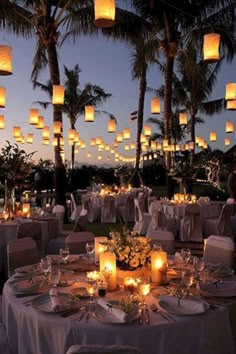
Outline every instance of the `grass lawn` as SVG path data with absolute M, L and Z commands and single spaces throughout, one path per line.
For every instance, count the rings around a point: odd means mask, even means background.
M 102 224 L 97 222 L 95 223 L 90 223 L 86 224 L 86 230 L 92 233 L 96 236 L 108 236 L 110 232 L 114 230 L 119 231 L 121 231 L 123 226 L 122 224 L 118 223 L 104 223 Z M 73 230 L 73 224 L 64 224 L 63 226 L 64 230 Z M 128 229 L 133 229 L 134 224 L 133 223 L 129 223 L 127 226 Z

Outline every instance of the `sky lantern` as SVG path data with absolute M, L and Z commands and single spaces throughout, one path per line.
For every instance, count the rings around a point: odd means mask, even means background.
M 6 91 L 5 87 L 1 86 L 0 87 L 0 106 L 1 108 L 5 108 L 6 104 Z
M 229 138 L 225 138 L 224 141 L 225 146 L 227 146 L 231 144 L 231 142 Z
M 116 119 L 111 117 L 110 118 L 108 121 L 108 123 L 107 127 L 108 133 L 112 133 L 116 132 L 116 128 L 117 124 L 116 123 Z
M 226 109 L 229 110 L 236 110 L 236 99 L 234 100 L 227 100 Z
M 11 75 L 12 73 L 12 49 L 10 46 L 6 45 L 0 45 L 0 75 L 4 76 Z
M 115 0 L 94 0 L 94 6 L 95 18 L 94 22 L 97 27 L 105 28 L 114 26 L 115 20 Z
M 209 140 L 212 142 L 216 142 L 217 138 L 217 135 L 215 131 L 211 131 L 213 132 L 210 132 L 210 135 Z
M 235 100 L 236 98 L 236 83 L 227 83 L 226 85 L 226 89 L 225 98 L 227 101 L 230 100 Z
M 130 129 L 128 128 L 124 128 L 123 131 L 123 138 L 126 139 L 130 139 L 130 134 L 131 136 L 130 132 Z
M 232 133 L 234 130 L 234 125 L 232 121 L 227 121 L 226 123 L 225 132 L 228 133 Z
M 53 124 L 53 133 L 56 134 L 61 134 L 61 132 L 62 122 L 60 121 L 54 121 Z
M 50 130 L 49 126 L 45 126 L 42 131 L 42 138 L 46 140 L 49 140 L 50 138 Z
M 36 125 L 36 129 L 43 129 L 44 127 L 44 117 L 43 116 L 39 116 L 38 119 L 38 124 Z
M 118 133 L 117 134 L 117 139 L 116 139 L 118 143 L 122 142 L 123 140 L 123 134 L 124 133 L 120 132 Z
M 27 138 L 27 143 L 32 144 L 33 142 L 33 134 L 32 133 L 28 133 Z
M 65 91 L 64 86 L 60 85 L 53 85 L 52 103 L 54 105 L 63 105 L 64 103 L 64 93 Z
M 182 125 L 187 125 L 188 121 L 188 114 L 185 112 L 180 112 L 179 115 L 179 124 Z
M 0 129 L 4 129 L 5 127 L 5 119 L 4 115 L 0 115 Z
M 151 126 L 149 125 L 144 125 L 144 135 L 149 137 L 150 135 L 151 137 Z
M 90 105 L 86 106 L 85 107 L 85 122 L 94 122 L 94 106 Z
M 39 111 L 40 110 L 33 108 L 29 110 L 29 124 L 34 125 L 38 125 L 39 117 Z
M 216 33 L 212 33 L 204 35 L 203 52 L 203 57 L 205 62 L 209 63 L 213 63 L 218 61 L 220 57 L 219 52 L 220 39 L 220 35 Z
M 14 126 L 13 129 L 13 137 L 16 138 L 20 137 L 21 135 L 21 128 L 18 126 Z
M 158 98 L 152 98 L 151 101 L 151 113 L 154 114 L 159 114 L 161 110 L 160 107 L 160 99 Z

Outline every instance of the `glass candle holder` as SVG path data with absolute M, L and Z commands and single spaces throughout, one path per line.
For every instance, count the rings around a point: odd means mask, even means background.
M 135 278 L 129 277 L 125 277 L 124 280 L 124 290 L 126 291 L 130 291 L 132 293 L 136 291 L 137 289 L 137 280 Z
M 97 284 L 98 292 L 98 296 L 102 297 L 106 296 L 107 290 L 107 282 L 106 282 L 102 280 L 100 281 L 98 281 Z

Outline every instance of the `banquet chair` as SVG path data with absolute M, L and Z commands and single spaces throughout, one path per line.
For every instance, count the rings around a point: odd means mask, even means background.
M 212 219 L 210 218 L 205 220 L 203 224 L 203 231 L 205 236 L 215 235 L 219 235 L 228 237 L 232 237 L 232 229 L 231 218 L 233 214 L 234 209 L 234 205 L 230 203 L 228 204 L 224 204 L 220 214 L 218 218 L 216 219 Z
M 201 242 L 203 237 L 202 233 L 202 229 L 200 217 L 200 206 L 197 204 L 187 204 L 185 208 L 185 210 L 183 218 L 180 223 L 180 240 L 183 241 L 197 241 Z
M 57 204 L 57 205 L 54 206 L 52 211 L 53 215 L 54 215 L 58 218 L 59 222 L 59 233 L 61 233 L 63 229 L 64 218 L 65 212 L 65 207 L 62 205 Z
M 95 237 L 93 233 L 85 231 L 83 232 L 76 232 L 72 233 L 67 236 L 65 241 L 65 245 L 69 250 L 70 254 L 85 254 L 86 252 L 86 243 L 89 242 L 93 242 Z
M 70 219 L 71 221 L 75 221 L 78 217 L 80 214 L 82 206 L 77 204 L 76 201 L 75 197 L 73 193 L 70 194 L 71 200 L 71 212 Z
M 0 323 L 0 353 L 3 354 L 10 354 L 10 350 L 9 345 L 8 343 L 5 329 L 2 323 Z
M 100 207 L 97 206 L 92 204 L 92 202 L 89 196 L 85 195 L 83 195 L 82 198 L 82 210 L 80 214 L 83 213 L 84 213 L 85 209 L 87 212 L 87 216 L 88 222 L 92 223 L 96 221 L 98 219 L 100 212 Z
M 204 258 L 205 262 L 215 264 L 221 264 L 230 267 L 232 267 L 233 263 L 234 243 L 232 239 L 228 237 L 213 235 L 212 235 L 207 238 L 204 253 Z
M 87 222 L 88 224 L 87 210 L 83 209 L 85 210 L 82 209 L 80 214 L 77 218 L 74 224 L 73 231 L 74 232 L 78 232 L 85 231 L 86 227 Z
M 151 216 L 151 221 L 148 228 L 148 232 L 156 229 L 160 229 L 165 230 L 167 226 L 167 219 L 164 213 L 164 211 L 161 202 L 157 200 L 156 200 L 151 203 L 149 208 L 149 212 Z
M 131 193 L 130 193 L 125 196 L 125 201 L 123 205 L 122 204 L 117 206 L 116 210 L 117 212 L 117 216 L 120 221 L 125 223 L 126 224 L 129 222 L 134 222 L 134 195 Z
M 142 212 L 140 207 L 139 202 L 137 198 L 134 198 L 135 214 L 135 224 L 133 230 L 137 232 L 140 235 L 145 235 L 150 224 L 151 220 L 151 215 L 148 213 L 146 213 Z
M 141 354 L 141 351 L 140 351 L 136 348 L 132 346 L 120 345 L 73 345 L 67 350 L 66 354 L 117 354 Z
M 40 223 L 36 222 L 32 221 L 34 222 L 24 222 L 19 225 L 17 229 L 17 238 L 22 238 L 29 237 L 33 239 L 36 243 L 37 248 L 39 257 L 41 258 L 45 253 L 45 250 L 43 245 L 42 234 L 42 229 Z
M 116 223 L 116 215 L 115 200 L 114 196 L 109 195 L 104 197 L 102 201 L 101 212 L 101 223 Z
M 24 237 L 26 238 L 20 238 L 14 239 L 9 242 L 7 246 L 7 262 L 8 276 L 9 278 L 12 274 L 15 268 L 23 266 L 32 264 L 37 263 L 39 259 L 38 257 L 38 253 L 36 243 L 33 239 L 29 237 Z
M 151 245 L 155 245 L 156 243 L 160 243 L 164 251 L 168 253 L 167 254 L 173 255 L 175 252 L 175 238 L 172 232 L 168 231 L 159 230 L 156 230 L 152 231 L 148 231 L 145 236 L 151 239 Z

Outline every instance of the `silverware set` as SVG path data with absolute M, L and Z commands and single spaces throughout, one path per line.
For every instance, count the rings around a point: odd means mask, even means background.
M 145 324 L 143 323 L 149 324 L 149 314 L 148 309 L 145 305 L 145 307 L 141 309 L 141 313 L 139 319 L 139 324 Z
M 176 319 L 171 316 L 170 314 L 165 312 L 158 308 L 156 304 L 154 303 L 150 305 L 151 310 L 155 313 L 157 313 L 163 318 L 169 321 L 170 322 L 176 322 Z

